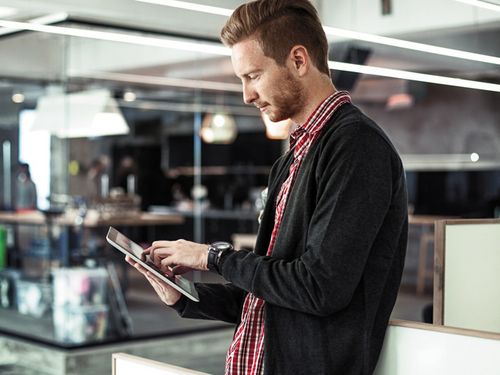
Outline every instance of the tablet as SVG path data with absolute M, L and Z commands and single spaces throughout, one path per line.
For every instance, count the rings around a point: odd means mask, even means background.
M 191 281 L 184 278 L 179 275 L 175 275 L 173 278 L 166 275 L 150 261 L 141 259 L 142 255 L 144 249 L 140 246 L 132 241 L 113 227 L 110 227 L 107 234 L 106 239 L 111 245 L 123 253 L 130 256 L 133 260 L 141 265 L 169 285 L 190 299 L 196 302 L 199 302 L 199 297 L 194 285 Z

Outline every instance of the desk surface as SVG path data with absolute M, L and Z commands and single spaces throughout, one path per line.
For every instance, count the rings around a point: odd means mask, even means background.
M 102 217 L 90 210 L 83 223 L 84 227 L 97 227 L 114 225 L 117 226 L 137 226 L 160 225 L 171 225 L 182 224 L 184 220 L 183 216 L 176 214 L 156 214 L 145 212 L 138 212 L 137 215 L 120 216 Z M 36 211 L 31 212 L 16 213 L 10 212 L 0 212 L 0 223 L 22 224 L 37 225 L 42 225 L 46 223 L 46 218 L 42 212 Z M 75 225 L 75 218 L 65 215 L 61 215 L 54 220 L 54 223 L 62 225 Z
M 456 219 L 458 217 L 454 216 L 447 216 L 427 215 L 409 215 L 409 224 L 412 225 L 434 225 L 435 221 L 440 220 Z

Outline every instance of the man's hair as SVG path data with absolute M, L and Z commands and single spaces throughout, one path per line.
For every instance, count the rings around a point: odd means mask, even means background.
M 260 44 L 265 56 L 272 58 L 280 65 L 284 65 L 292 47 L 296 45 L 303 45 L 307 50 L 316 68 L 323 73 L 330 75 L 328 64 L 328 43 L 317 12 L 309 0 L 257 0 L 240 5 L 233 13 L 221 31 L 220 36 L 221 40 L 225 45 L 230 47 L 248 38 L 255 38 Z

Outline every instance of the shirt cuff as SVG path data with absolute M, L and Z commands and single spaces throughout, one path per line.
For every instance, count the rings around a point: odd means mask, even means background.
M 224 252 L 223 252 L 219 260 L 217 267 L 218 273 L 223 276 L 223 271 L 222 273 L 224 262 L 227 258 L 230 255 L 236 253 L 236 250 L 229 250 Z

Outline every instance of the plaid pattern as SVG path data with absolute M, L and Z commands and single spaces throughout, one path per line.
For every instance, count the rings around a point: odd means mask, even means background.
M 264 301 L 250 293 L 245 297 L 241 318 L 241 322 L 237 330 L 232 343 L 227 353 L 225 375 L 260 375 L 264 373 L 263 359 L 264 355 Z M 282 186 L 277 198 L 276 205 L 275 221 L 269 246 L 266 254 L 271 257 L 285 209 L 287 200 L 302 161 L 305 157 L 320 131 L 339 106 L 350 101 L 350 95 L 346 92 L 336 92 L 324 100 L 304 124 L 293 132 L 290 137 L 290 149 L 293 149 L 294 159 L 290 167 L 289 174 Z

